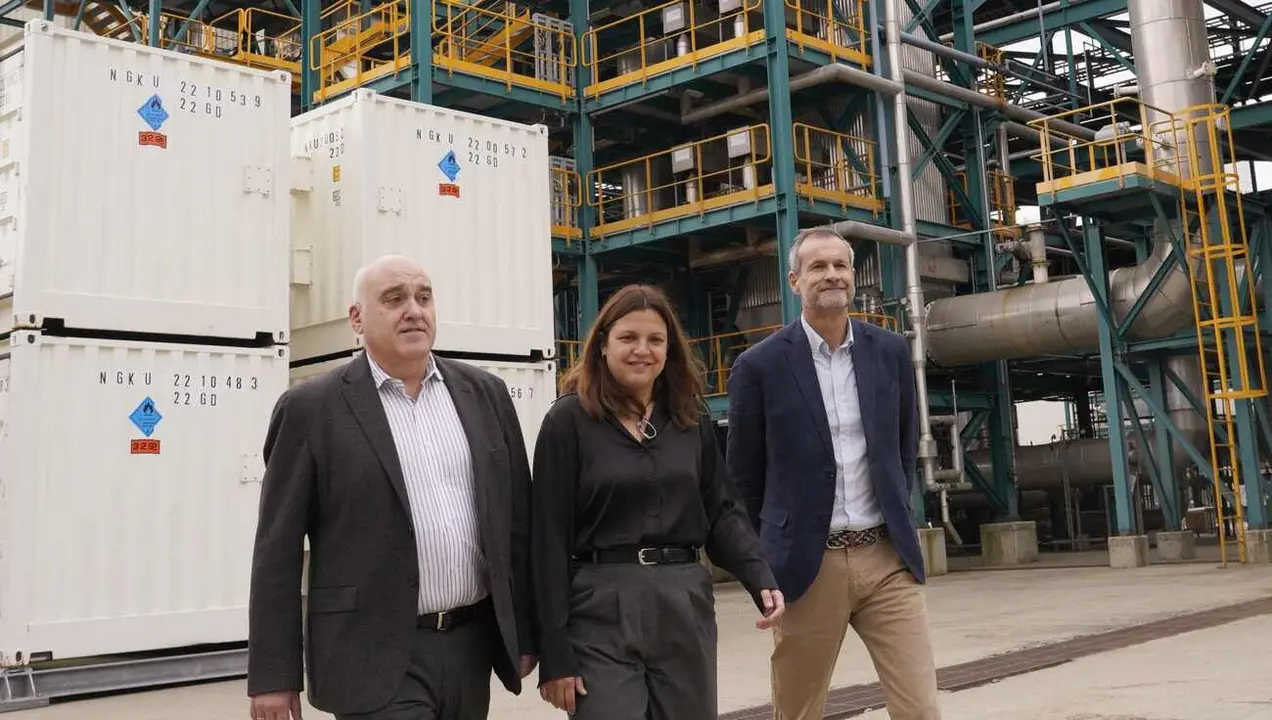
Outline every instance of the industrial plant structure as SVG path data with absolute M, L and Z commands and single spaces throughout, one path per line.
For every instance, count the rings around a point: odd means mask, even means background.
M 857 316 L 908 335 L 918 382 L 921 434 L 913 509 L 934 568 L 956 553 L 981 553 L 989 563 L 1021 564 L 1043 552 L 1106 547 L 1115 567 L 1147 564 L 1151 538 L 1187 558 L 1197 537 L 1219 541 L 1225 563 L 1268 562 L 1271 437 L 1265 348 L 1272 325 L 1272 288 L 1261 280 L 1272 263 L 1272 199 L 1262 187 L 1272 107 L 1272 7 L 1236 0 L 490 0 L 12 0 L 1 4 L 0 54 L 20 50 L 24 21 L 41 17 L 68 28 L 291 76 L 292 115 L 398 98 L 545 129 L 549 194 L 542 217 L 514 196 L 513 242 L 551 242 L 552 292 L 533 295 L 554 308 L 555 332 L 542 344 L 538 307 L 530 307 L 512 349 L 481 345 L 479 362 L 567 369 L 607 293 L 630 281 L 657 283 L 675 298 L 703 362 L 711 410 L 724 426 L 732 359 L 800 313 L 786 280 L 789 244 L 800 228 L 831 224 L 856 247 Z M 482 247 L 502 227 L 500 203 L 490 203 L 490 224 L 438 223 L 438 261 L 473 273 L 465 300 L 526 287 Z M 465 170 L 494 174 L 514 166 L 521 148 L 498 140 L 417 159 L 441 196 L 459 196 Z M 295 305 L 297 287 L 308 285 L 309 251 L 292 243 L 292 376 L 309 374 L 351 348 L 306 344 Z M 1048 444 L 1021 445 L 1015 431 L 1024 402 L 1066 402 L 1073 421 Z M 373 182 L 358 185 L 358 202 L 383 214 L 421 200 Z M 346 148 L 316 120 L 313 144 L 292 145 L 293 155 Z M 340 325 L 339 307 L 314 301 L 312 327 Z M 503 258 L 505 264 L 535 264 L 537 249 Z M 339 164 L 320 172 L 340 183 Z

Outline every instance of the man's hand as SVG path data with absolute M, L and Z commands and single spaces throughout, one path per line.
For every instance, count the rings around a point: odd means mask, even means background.
M 555 707 L 570 714 L 574 714 L 576 709 L 576 695 L 586 696 L 586 691 L 581 677 L 568 677 L 547 682 L 541 686 L 540 691 L 541 697 Z
M 537 665 L 537 657 L 532 655 L 520 655 L 520 678 L 524 679 L 534 670 Z
M 778 589 L 766 589 L 761 591 L 761 597 L 764 609 L 762 618 L 756 621 L 757 629 L 765 630 L 775 627 L 779 624 L 785 609 L 784 597 Z
M 250 720 L 302 720 L 301 709 L 301 703 L 298 691 L 280 691 L 251 697 L 250 708 Z

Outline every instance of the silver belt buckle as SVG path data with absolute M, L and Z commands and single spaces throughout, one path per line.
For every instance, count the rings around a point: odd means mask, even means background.
M 654 553 L 656 549 L 654 548 L 641 548 L 638 552 L 638 563 L 643 566 L 651 566 L 657 564 L 655 561 L 647 560 L 645 556 L 646 552 Z

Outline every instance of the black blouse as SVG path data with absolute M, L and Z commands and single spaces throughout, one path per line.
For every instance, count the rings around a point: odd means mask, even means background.
M 662 404 L 656 406 L 650 420 L 658 431 L 655 439 L 639 443 L 615 419 L 595 420 L 585 413 L 576 394 L 560 396 L 545 416 L 537 440 L 533 466 L 533 580 L 541 637 L 540 682 L 577 675 L 579 671 L 567 634 L 573 555 L 601 549 L 677 545 L 704 547 L 711 562 L 735 575 L 761 609 L 760 591 L 778 586 L 762 555 L 760 544 L 731 482 L 727 479 L 709 418 L 704 416 L 697 428 L 677 429 Z

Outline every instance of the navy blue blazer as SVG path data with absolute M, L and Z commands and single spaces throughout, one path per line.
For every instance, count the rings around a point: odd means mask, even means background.
M 829 428 L 807 333 L 798 319 L 742 353 L 732 367 L 728 385 L 729 396 L 727 466 L 760 537 L 765 556 L 787 601 L 795 601 L 807 591 L 820 569 L 830 524 L 835 491 L 836 466 Z M 914 481 L 919 436 L 913 367 L 906 338 L 880 327 L 852 320 L 854 339 L 851 350 L 866 438 L 871 480 L 893 546 L 919 583 L 925 582 L 925 571 L 911 511 L 911 488 Z

